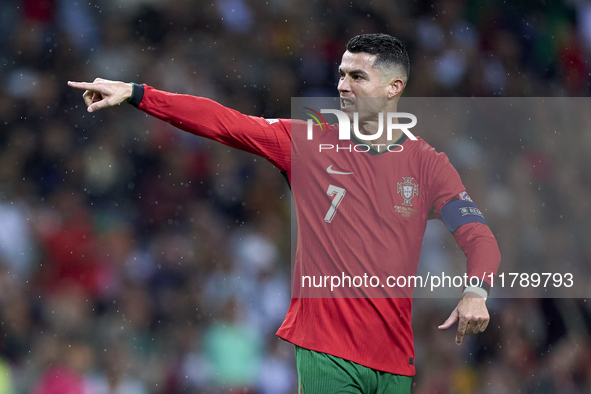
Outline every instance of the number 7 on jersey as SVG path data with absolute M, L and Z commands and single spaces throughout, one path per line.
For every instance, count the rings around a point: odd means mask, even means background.
M 345 189 L 331 184 L 328 188 L 327 193 L 328 196 L 334 196 L 330 207 L 328 211 L 325 216 L 324 221 L 330 224 L 336 213 L 337 209 L 339 205 L 343 199 L 345 194 Z

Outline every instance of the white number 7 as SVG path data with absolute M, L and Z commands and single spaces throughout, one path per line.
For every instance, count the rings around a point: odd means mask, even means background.
M 327 195 L 332 196 L 334 195 L 331 205 L 324 219 L 325 222 L 330 223 L 333 219 L 336 213 L 337 209 L 339 205 L 343 199 L 345 194 L 345 189 L 335 186 L 331 184 L 328 188 Z

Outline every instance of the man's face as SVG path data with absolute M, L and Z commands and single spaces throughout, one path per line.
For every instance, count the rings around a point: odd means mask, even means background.
M 360 119 L 382 112 L 388 100 L 389 94 L 389 82 L 378 68 L 374 68 L 373 65 L 378 56 L 362 52 L 358 53 L 353 53 L 346 51 L 343 55 L 339 70 L 340 78 L 338 88 L 341 100 L 340 99 L 341 110 L 351 116 L 353 112 L 359 112 Z

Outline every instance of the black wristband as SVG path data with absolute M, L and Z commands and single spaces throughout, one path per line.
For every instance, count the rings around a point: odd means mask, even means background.
M 141 84 L 132 83 L 133 88 L 132 89 L 132 96 L 126 101 L 135 107 L 138 108 L 143 98 L 144 92 L 144 86 Z
M 479 287 L 483 288 L 487 293 L 488 294 L 490 294 L 491 286 L 486 282 L 482 281 L 482 282 Z

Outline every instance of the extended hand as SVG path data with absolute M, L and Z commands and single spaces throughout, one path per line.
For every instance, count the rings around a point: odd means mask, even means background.
M 467 292 L 460 301 L 447 320 L 443 324 L 438 327 L 441 330 L 445 330 L 452 326 L 457 321 L 459 321 L 457 334 L 456 337 L 456 342 L 459 346 L 462 343 L 464 335 L 476 334 L 485 330 L 489 322 L 490 318 L 485 302 L 485 299 L 473 293 Z
M 85 90 L 83 96 L 88 112 L 93 112 L 100 109 L 117 105 L 130 98 L 133 92 L 133 86 L 131 83 L 127 83 L 96 78 L 93 83 L 79 82 L 73 82 L 69 81 L 68 86 Z

